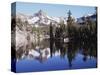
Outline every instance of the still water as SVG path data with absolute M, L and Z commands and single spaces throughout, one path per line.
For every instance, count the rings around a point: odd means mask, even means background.
M 49 39 L 44 39 L 44 40 L 33 43 L 29 43 L 28 45 L 22 46 L 18 49 L 16 53 L 17 53 L 17 59 L 16 68 L 16 72 L 27 72 L 42 71 L 59 70 L 74 69 L 91 68 L 96 68 L 97 66 L 97 47 L 95 42 L 87 41 L 75 41 L 73 40 L 67 43 L 57 40 Z

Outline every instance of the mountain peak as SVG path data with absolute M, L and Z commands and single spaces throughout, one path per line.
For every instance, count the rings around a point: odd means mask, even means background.
M 43 13 L 43 12 L 40 8 L 39 13 Z
M 55 24 L 57 24 L 61 22 L 61 20 L 65 21 L 66 20 L 62 17 L 63 18 L 55 17 L 51 17 L 47 15 L 44 11 L 40 9 L 39 11 L 34 14 L 29 16 L 28 19 L 29 24 L 35 25 L 36 24 L 45 25 L 49 25 L 51 21 L 52 22 Z
M 41 9 L 36 13 L 34 14 L 37 16 L 45 16 L 47 14 L 42 10 Z

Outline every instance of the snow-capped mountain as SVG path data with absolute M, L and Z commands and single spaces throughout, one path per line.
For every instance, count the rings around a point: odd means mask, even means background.
M 46 25 L 50 24 L 51 20 L 52 20 L 46 13 L 41 10 L 38 10 L 40 11 L 34 14 L 34 15 L 29 17 L 28 22 L 31 24 L 45 24 Z
M 17 14 L 17 17 L 20 17 L 23 21 L 27 20 L 29 24 L 34 25 L 49 25 L 51 21 L 53 24 L 57 24 L 61 22 L 62 21 L 64 21 L 65 25 L 66 23 L 66 18 L 60 17 L 51 17 L 47 15 L 44 11 L 40 10 L 38 12 L 30 16 L 26 16 L 26 15 L 19 13 L 21 14 Z

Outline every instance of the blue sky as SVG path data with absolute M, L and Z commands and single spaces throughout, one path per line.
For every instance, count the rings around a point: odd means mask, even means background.
M 16 12 L 25 13 L 23 14 L 31 15 L 39 11 L 40 9 L 47 13 L 49 16 L 60 17 L 67 17 L 67 14 L 69 10 L 72 12 L 72 16 L 76 17 L 77 18 L 88 14 L 92 14 L 96 11 L 95 10 L 93 6 L 78 6 L 74 5 L 76 6 L 72 5 L 68 5 L 54 4 L 45 4 L 41 3 L 43 4 L 37 3 L 31 3 L 17 2 L 16 7 Z

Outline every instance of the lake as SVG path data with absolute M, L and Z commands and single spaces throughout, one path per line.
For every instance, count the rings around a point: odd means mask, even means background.
M 56 39 L 44 39 L 44 40 L 32 43 L 30 43 L 27 45 L 19 47 L 19 48 L 16 53 L 16 72 L 29 72 L 44 71 L 59 70 L 76 69 L 94 68 L 98 67 L 97 66 L 97 46 L 96 42 L 85 40 L 86 41 L 82 40 L 83 41 L 77 40 L 72 40 L 66 43 L 62 41 L 60 41 Z

